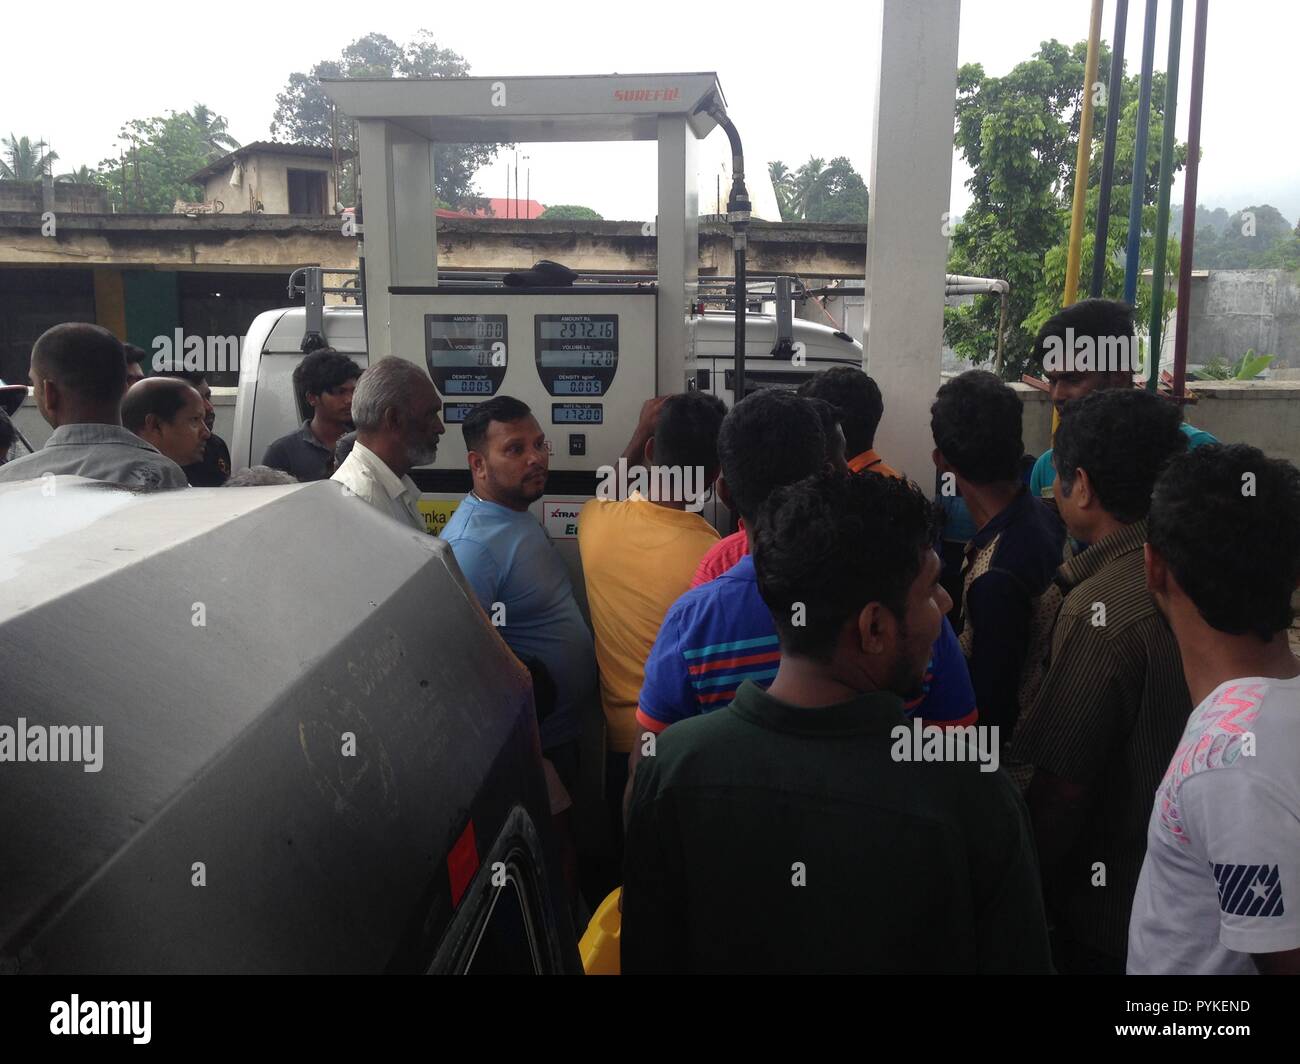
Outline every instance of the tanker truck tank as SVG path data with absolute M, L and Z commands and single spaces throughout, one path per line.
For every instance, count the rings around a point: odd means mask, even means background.
M 300 486 L 198 489 L 145 495 L 72 477 L 0 485 L 0 840 L 0 969 L 26 973 L 576 971 L 580 964 L 553 844 L 530 681 L 469 593 L 448 547 L 342 495 L 332 481 Z

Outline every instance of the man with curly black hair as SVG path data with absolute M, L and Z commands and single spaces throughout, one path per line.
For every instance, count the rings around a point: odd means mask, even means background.
M 1046 673 L 1013 738 L 1013 757 L 1035 767 L 1028 795 L 1043 870 L 1045 895 L 1055 918 L 1057 966 L 1064 972 L 1123 973 L 1130 908 L 1145 849 L 1146 826 L 1156 788 L 1191 708 L 1176 642 L 1146 588 L 1142 562 L 1148 510 L 1156 479 L 1172 457 L 1186 449 L 1177 406 L 1143 389 L 1103 390 L 1067 405 L 1056 439 L 1057 500 L 1069 533 L 1088 547 L 1060 568 L 1054 583 L 1063 597 L 1052 631 Z
M 746 681 L 730 707 L 679 723 L 659 738 L 655 755 L 642 761 L 630 807 L 620 952 L 623 972 L 1047 972 L 1050 968 L 1045 920 L 1027 816 L 1016 788 L 1003 773 L 958 758 L 916 762 L 899 755 L 900 734 L 909 732 L 902 701 L 918 688 L 951 601 L 940 586 L 933 507 L 915 485 L 896 478 L 831 471 L 778 490 L 763 508 L 754 533 L 757 580 L 780 637 L 776 675 L 767 691 Z
M 1019 694 L 1030 641 L 1035 602 L 1049 585 L 1062 559 L 1064 527 L 1049 506 L 1029 493 L 1021 477 L 1022 437 L 1022 403 L 1012 388 L 992 373 L 973 369 L 941 385 L 931 408 L 931 427 L 936 446 L 933 457 L 941 478 L 941 493 L 965 499 L 977 531 L 966 548 L 962 579 L 960 643 L 969 667 L 982 723 L 998 725 L 1003 741 L 1009 740 L 1019 715 Z
M 1300 472 L 1290 462 L 1269 458 L 1251 446 L 1209 446 L 1175 458 L 1158 482 L 1151 507 L 1146 548 L 1146 582 L 1178 641 L 1190 697 L 1197 703 L 1157 793 L 1149 822 L 1146 857 L 1137 887 L 1129 933 L 1128 972 L 1138 974 L 1300 974 L 1300 661 L 1289 646 L 1293 594 L 1300 583 Z
M 267 448 L 262 464 L 289 473 L 302 482 L 329 479 L 333 470 L 334 448 L 339 438 L 352 429 L 351 408 L 352 395 L 363 369 L 350 358 L 330 348 L 322 348 L 308 354 L 294 370 L 293 381 L 295 394 L 310 416 L 306 417 L 299 429 L 276 440 Z

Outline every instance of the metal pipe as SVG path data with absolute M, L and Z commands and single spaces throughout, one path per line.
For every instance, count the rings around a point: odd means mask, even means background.
M 1117 128 L 1122 109 L 1123 61 L 1126 39 L 1128 0 L 1117 0 L 1109 81 L 1106 103 L 1107 110 L 1099 188 L 1090 296 L 1097 298 L 1102 296 L 1104 285 L 1106 260 L 1108 255 L 1108 237 L 1110 218 L 1110 207 Z
M 1144 198 L 1146 161 L 1157 7 L 1157 0 L 1147 0 L 1144 32 L 1141 76 L 1126 251 L 1124 300 L 1130 304 L 1135 304 L 1138 278 L 1140 250 L 1141 217 Z
M 1076 301 L 1081 252 L 1081 245 L 1091 153 L 1093 101 L 1092 86 L 1096 80 L 1103 5 L 1103 0 L 1093 0 L 1091 14 L 1087 49 L 1072 209 L 1072 215 L 1068 246 L 1064 304 L 1069 305 Z
M 1171 8 L 1162 140 L 1152 281 L 1151 311 L 1149 322 L 1150 363 L 1146 388 L 1153 392 L 1157 389 L 1162 338 L 1163 304 L 1172 176 L 1172 166 L 1175 143 L 1175 127 L 1182 30 L 1183 0 L 1173 0 Z
M 733 245 L 735 256 L 735 339 L 733 403 L 741 401 L 745 396 L 745 332 L 747 305 L 746 268 L 747 229 L 751 214 L 751 204 L 744 181 L 744 166 L 743 149 L 738 132 L 715 96 L 701 107 L 722 127 L 729 140 L 732 152 L 732 171 L 733 179 L 728 202 L 728 220 L 733 230 Z
M 1191 299 L 1190 286 L 1194 245 L 1197 184 L 1198 175 L 1208 9 L 1208 0 L 1197 0 L 1189 107 L 1189 119 L 1182 224 L 1173 380 L 1173 395 L 1179 403 L 1184 399 L 1189 315 Z

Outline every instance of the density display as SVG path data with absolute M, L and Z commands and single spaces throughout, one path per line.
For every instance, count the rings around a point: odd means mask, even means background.
M 508 339 L 507 316 L 503 314 L 425 314 L 424 321 L 426 360 L 430 375 L 441 394 L 450 397 L 488 397 L 495 393 L 504 379 L 508 362 Z
M 566 314 L 534 315 L 536 363 L 539 375 L 549 394 L 559 397 L 599 397 L 606 394 L 617 370 L 619 346 L 618 315 Z M 585 404 L 555 404 L 553 423 L 576 423 L 580 420 L 601 423 L 589 414 L 572 413 Z

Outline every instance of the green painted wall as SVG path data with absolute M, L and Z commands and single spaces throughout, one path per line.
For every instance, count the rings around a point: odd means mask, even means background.
M 145 349 L 152 354 L 154 337 L 162 335 L 172 337 L 176 328 L 181 327 L 178 276 L 175 271 L 127 270 L 123 272 L 125 295 L 127 341 Z

